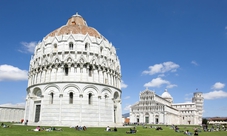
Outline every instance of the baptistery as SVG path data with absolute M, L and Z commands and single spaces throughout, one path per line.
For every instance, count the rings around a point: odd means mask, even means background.
M 51 32 L 44 37 L 35 47 L 34 54 L 31 58 L 29 67 L 28 78 L 28 82 L 26 102 L 24 120 L 27 120 L 28 125 L 70 126 L 114 126 L 121 125 L 122 120 L 121 103 L 121 69 L 120 62 L 116 53 L 115 47 L 103 36 L 94 28 L 88 26 L 84 18 L 78 14 L 76 14 L 69 18 L 66 24 Z

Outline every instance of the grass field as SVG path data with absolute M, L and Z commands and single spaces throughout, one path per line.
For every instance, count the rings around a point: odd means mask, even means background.
M 78 131 L 72 128 L 66 127 L 55 127 L 58 128 L 62 128 L 63 131 L 49 131 L 51 132 L 43 131 L 37 131 L 39 132 L 31 131 L 26 131 L 36 128 L 33 126 L 16 125 L 9 123 L 4 123 L 12 127 L 6 128 L 0 128 L 0 136 L 44 136 L 42 135 L 49 136 L 123 136 L 128 135 L 147 136 L 187 136 L 181 132 L 176 132 L 168 127 L 164 126 L 160 126 L 164 129 L 159 131 L 154 128 L 143 128 L 142 126 L 138 126 L 135 128 L 139 131 L 138 132 L 134 134 L 126 134 L 126 130 L 128 132 L 130 127 L 126 127 L 118 128 L 118 132 L 107 132 L 106 133 L 105 128 L 89 128 L 88 127 L 86 131 Z M 218 132 L 199 132 L 199 136 L 227 136 L 227 131 L 220 131 Z M 184 131 L 184 130 L 188 129 L 191 132 L 193 132 L 193 126 L 179 126 L 180 130 Z M 44 128 L 48 128 L 50 127 L 46 127 Z

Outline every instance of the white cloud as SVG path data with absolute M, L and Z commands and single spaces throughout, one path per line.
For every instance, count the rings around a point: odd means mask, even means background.
M 185 99 L 184 97 L 185 103 L 191 103 L 192 101 L 192 99 L 193 93 L 187 93 L 189 94 L 185 94 Z
M 131 96 L 127 96 L 123 99 L 129 99 L 130 97 Z
M 185 102 L 191 102 L 192 98 L 190 97 L 186 97 L 184 98 Z
M 168 84 L 166 88 L 170 88 L 177 87 L 177 85 L 173 84 L 169 84 L 169 86 Z
M 227 26 L 225 28 L 227 31 Z
M 7 104 L 1 104 L 0 106 L 3 107 L 14 107 L 25 108 L 25 103 L 19 103 L 15 104 L 9 103 L 5 103 Z
M 196 66 L 198 66 L 198 63 L 195 61 L 191 61 L 192 64 Z
M 121 90 L 123 88 L 127 88 L 128 85 L 123 82 L 125 81 L 121 80 Z
M 167 85 L 167 88 L 170 88 L 178 86 L 173 84 L 172 85 L 169 81 L 165 80 L 161 79 L 163 78 L 158 77 L 154 79 L 153 79 L 149 82 L 145 84 L 144 83 L 144 87 L 159 87 L 165 84 Z
M 218 82 L 216 82 L 212 87 L 212 89 L 223 89 L 225 86 L 225 84 Z
M 159 74 L 158 77 L 165 77 L 165 74 Z
M 160 63 L 161 64 L 156 64 L 152 66 L 149 66 L 149 70 L 148 71 L 144 71 L 141 73 L 146 74 L 152 75 L 160 73 L 165 73 L 170 71 L 171 72 L 176 72 L 177 68 L 181 67 L 177 64 L 173 62 L 169 61 L 168 62 Z
M 29 42 L 21 42 L 21 43 L 23 46 L 23 51 L 20 52 L 23 52 L 28 53 L 26 52 L 31 53 L 33 54 L 34 52 L 35 47 L 37 44 L 37 42 L 33 41 L 31 42 L 27 43 Z
M 124 109 L 124 111 L 129 111 L 131 106 L 132 105 L 127 105 Z
M 194 94 L 192 93 L 187 93 L 189 94 L 185 94 L 185 96 L 192 96 Z
M 204 93 L 203 95 L 204 99 L 209 99 L 207 100 L 213 99 L 226 98 L 227 98 L 227 92 L 225 92 L 221 90 L 217 91 L 216 90 L 208 93 Z
M 13 81 L 22 80 L 27 80 L 28 76 L 27 75 L 28 72 L 26 70 L 22 70 L 16 67 L 9 65 L 3 64 L 5 65 L 0 65 L 0 81 L 13 80 Z

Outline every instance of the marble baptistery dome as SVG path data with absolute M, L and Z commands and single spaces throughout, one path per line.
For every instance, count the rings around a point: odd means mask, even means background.
M 89 126 L 102 126 L 121 125 L 121 76 L 121 66 L 114 46 L 94 28 L 88 26 L 83 17 L 78 14 L 76 14 L 68 19 L 67 23 L 46 35 L 41 42 L 38 43 L 35 48 L 34 54 L 31 58 L 29 68 L 29 74 L 27 92 L 26 105 L 24 119 L 28 120 L 28 124 L 34 125 L 37 124 L 41 125 L 70 126 L 82 125 Z

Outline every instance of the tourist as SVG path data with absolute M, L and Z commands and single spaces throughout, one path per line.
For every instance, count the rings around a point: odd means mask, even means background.
M 40 131 L 40 126 L 37 126 L 35 130 L 34 128 L 34 131 Z
M 180 132 L 178 126 L 175 126 L 175 132 Z
M 190 135 L 192 134 L 188 131 L 190 130 L 186 130 L 184 133 L 184 134 L 189 135 Z
M 159 126 L 155 129 L 158 130 L 163 130 L 162 127 Z
M 83 130 L 86 131 L 87 130 L 86 126 L 83 126 Z
M 107 125 L 106 131 L 111 131 L 110 127 L 108 126 Z
M 26 120 L 25 123 L 26 126 L 28 124 L 28 120 Z
M 24 121 L 24 119 L 21 119 L 21 125 Z
M 75 130 L 78 130 L 78 124 L 75 128 Z
M 115 132 L 117 132 L 117 128 L 115 126 L 113 130 Z
M 129 131 L 126 131 L 127 134 L 131 134 L 132 132 L 132 130 L 131 127 Z
M 129 134 L 132 134 L 137 132 L 137 131 L 134 126 L 134 129 L 129 128 L 131 129 L 125 133 Z
M 83 130 L 82 126 L 78 126 L 77 129 L 78 130 L 80 131 Z
M 11 126 L 9 126 L 5 124 L 4 123 L 2 127 L 5 128 L 9 128 Z
M 196 131 L 195 130 L 194 136 L 198 136 L 198 132 Z

